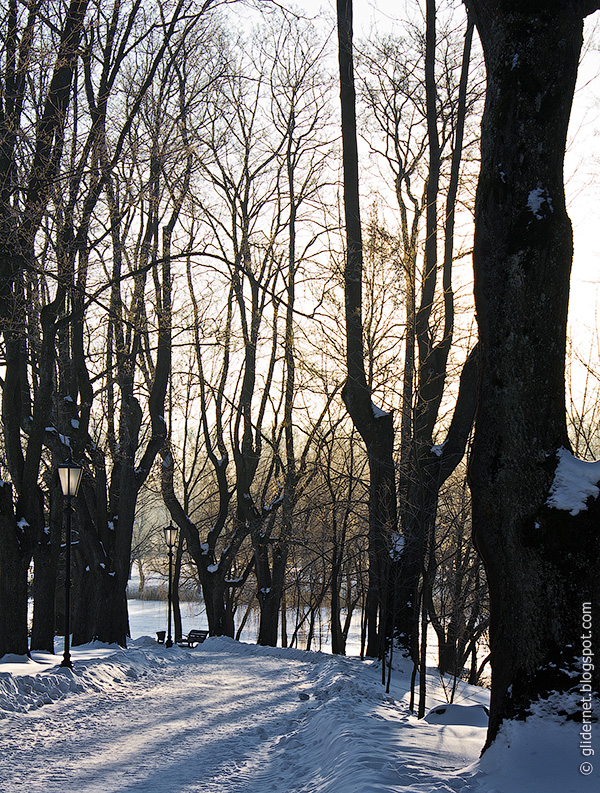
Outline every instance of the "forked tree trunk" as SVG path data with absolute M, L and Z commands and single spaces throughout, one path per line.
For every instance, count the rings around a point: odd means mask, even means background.
M 475 409 L 477 353 L 473 350 L 465 364 L 451 429 L 444 443 L 433 449 L 435 428 L 439 423 L 439 411 L 445 391 L 448 359 L 452 345 L 455 313 L 452 279 L 455 219 L 468 99 L 468 82 L 473 26 L 468 22 L 465 34 L 449 181 L 444 217 L 444 254 L 442 266 L 438 264 L 438 204 L 440 200 L 440 173 L 442 157 L 438 115 L 437 87 L 435 66 L 437 49 L 435 0 L 427 0 L 425 65 L 429 162 L 426 196 L 426 241 L 420 304 L 417 311 L 414 296 L 414 270 L 411 276 L 407 309 L 414 313 L 407 323 L 407 345 L 411 336 L 418 346 L 417 370 L 404 370 L 406 398 L 412 397 L 412 388 L 407 388 L 416 374 L 418 382 L 414 411 L 407 417 L 410 405 L 404 402 L 401 446 L 400 505 L 403 536 L 402 551 L 394 562 L 392 576 L 394 592 L 394 634 L 398 643 L 417 663 L 419 655 L 420 620 L 419 602 L 422 598 L 422 582 L 426 576 L 432 587 L 435 573 L 434 555 L 430 552 L 434 537 L 440 488 L 462 459 L 472 427 Z M 442 270 L 443 329 L 436 341 L 436 324 L 440 322 L 434 311 L 434 303 Z M 414 351 L 407 348 L 406 361 L 414 362 Z M 420 708 L 424 708 L 424 691 Z
M 342 394 L 346 408 L 366 447 L 369 463 L 369 579 L 366 603 L 367 619 L 367 655 L 374 657 L 381 655 L 384 635 L 390 548 L 391 539 L 397 528 L 397 513 L 394 453 L 394 428 L 392 415 L 376 408 L 373 404 L 365 373 L 363 341 L 362 306 L 362 281 L 363 255 L 360 213 L 355 89 L 354 84 L 352 42 L 352 0 L 337 0 L 340 89 L 342 126 L 344 201 L 346 232 L 345 301 L 347 360 L 347 377 Z
M 493 740 L 503 719 L 527 716 L 533 702 L 555 692 L 556 709 L 581 720 L 580 703 L 573 708 L 561 693 L 578 692 L 582 679 L 582 604 L 592 603 L 595 626 L 600 625 L 599 523 L 600 503 L 592 498 L 579 514 L 546 506 L 557 468 L 557 450 L 567 446 L 564 373 L 569 285 L 572 256 L 572 233 L 564 198 L 563 165 L 567 131 L 582 42 L 584 15 L 598 8 L 598 2 L 522 2 L 466 0 L 480 33 L 486 61 L 488 82 L 482 133 L 482 164 L 477 196 L 474 252 L 475 294 L 481 351 L 479 402 L 470 472 L 474 539 L 486 565 L 491 601 L 492 696 L 488 746 Z M 600 630 L 595 630 L 596 658 Z M 600 666 L 596 663 L 595 690 Z

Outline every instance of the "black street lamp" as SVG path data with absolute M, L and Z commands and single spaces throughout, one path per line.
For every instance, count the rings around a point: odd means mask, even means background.
M 172 592 L 172 570 L 173 548 L 177 541 L 177 528 L 170 524 L 169 526 L 164 528 L 165 541 L 168 547 L 169 565 L 168 594 L 168 632 L 165 645 L 168 649 L 173 646 L 171 631 Z
M 65 574 L 65 617 L 64 640 L 64 652 L 61 667 L 73 668 L 70 656 L 70 601 L 71 579 L 71 528 L 72 500 L 77 494 L 82 474 L 82 468 L 70 458 L 66 462 L 58 466 L 58 473 L 62 491 L 67 501 L 66 512 L 67 516 L 66 525 L 66 551 Z

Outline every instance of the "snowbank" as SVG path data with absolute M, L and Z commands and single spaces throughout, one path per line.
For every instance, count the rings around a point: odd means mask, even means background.
M 594 769 L 594 764 L 582 755 L 579 749 L 580 740 L 578 736 L 580 725 L 572 722 L 564 723 L 532 716 L 525 722 L 512 721 L 503 725 L 496 740 L 483 756 L 472 768 L 471 784 L 476 791 L 496 791 L 500 793 L 577 793 L 591 793 L 598 790 L 598 773 Z
M 144 647 L 154 648 L 157 644 L 151 637 L 142 637 L 131 650 L 125 650 L 116 645 L 110 645 L 97 642 L 81 647 L 72 648 L 71 655 L 74 665 L 73 671 L 67 668 L 60 667 L 61 656 L 43 652 L 32 652 L 32 659 L 26 656 L 4 655 L 0 661 L 0 720 L 11 713 L 28 711 L 60 700 L 70 694 L 77 694 L 108 691 L 131 680 L 147 676 L 152 671 L 159 671 L 166 666 L 167 660 L 158 656 L 154 652 L 144 651 Z
M 483 727 L 487 728 L 489 715 L 488 709 L 482 705 L 472 705 L 468 706 L 449 703 L 432 709 L 425 717 L 425 721 L 431 724 L 456 725 Z

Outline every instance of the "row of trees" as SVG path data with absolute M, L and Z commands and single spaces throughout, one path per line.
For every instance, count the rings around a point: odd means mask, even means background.
M 475 412 L 478 352 L 476 345 L 468 354 L 462 372 L 451 420 L 446 424 L 444 440 L 433 443 L 441 424 L 440 410 L 447 386 L 448 365 L 455 327 L 455 310 L 452 271 L 455 259 L 455 230 L 466 123 L 479 97 L 468 88 L 473 26 L 467 22 L 462 53 L 447 32 L 442 38 L 446 92 L 439 91 L 437 4 L 426 2 L 422 55 L 423 74 L 414 91 L 415 65 L 408 56 L 387 75 L 376 68 L 387 49 L 375 46 L 367 55 L 370 71 L 366 86 L 369 108 L 381 131 L 386 162 L 393 174 L 402 235 L 402 264 L 406 286 L 406 331 L 405 335 L 397 489 L 394 422 L 391 413 L 374 407 L 372 386 L 366 376 L 362 304 L 363 243 L 359 204 L 357 133 L 352 45 L 352 2 L 339 0 L 338 13 L 347 258 L 345 273 L 347 358 L 347 376 L 343 394 L 346 407 L 365 444 L 369 461 L 370 500 L 369 504 L 370 596 L 366 606 L 369 634 L 367 653 L 383 655 L 382 646 L 392 638 L 408 651 L 420 669 L 419 716 L 425 714 L 427 629 L 430 614 L 434 616 L 433 595 L 436 570 L 435 537 L 440 489 L 461 461 L 472 429 Z M 450 644 L 455 668 L 457 648 L 453 621 L 436 621 L 445 668 Z M 416 97 L 423 112 L 418 125 L 405 106 Z M 422 271 L 418 278 L 417 264 L 421 229 L 424 233 Z M 402 551 L 394 549 L 395 537 L 401 537 Z
M 326 491 L 333 539 L 326 592 L 331 592 L 336 649 L 343 650 L 339 594 L 347 566 L 348 523 L 368 559 L 356 563 L 370 576 L 366 601 L 368 654 L 381 654 L 385 632 L 383 566 L 399 527 L 360 529 L 365 498 L 362 454 L 343 419 L 340 396 L 345 366 L 338 312 L 343 293 L 342 244 L 339 234 L 335 107 L 331 103 L 332 78 L 324 66 L 328 38 L 294 15 L 280 13 L 249 40 L 227 29 L 222 9 L 176 3 L 149 17 L 138 3 L 107 8 L 88 4 L 64 8 L 61 27 L 48 24 L 41 8 L 12 5 L 5 21 L 7 46 L 4 67 L 4 266 L 5 377 L 3 383 L 4 459 L 6 470 L 3 587 L 18 596 L 3 617 L 5 650 L 26 652 L 27 571 L 34 560 L 32 648 L 52 648 L 62 519 L 54 469 L 69 454 L 86 466 L 77 512 L 74 643 L 97 638 L 125 643 L 127 633 L 126 592 L 136 509 L 158 455 L 162 499 L 183 537 L 200 581 L 212 632 L 233 634 L 232 594 L 250 578 L 255 584 L 261 615 L 259 642 L 274 644 L 291 560 L 309 524 L 322 525 L 316 493 Z M 419 260 L 424 213 L 433 195 L 426 154 L 427 114 L 440 116 L 441 142 L 435 195 L 449 193 L 449 204 L 456 202 L 461 144 L 451 146 L 476 102 L 467 92 L 468 46 L 460 64 L 460 40 L 444 30 L 438 55 L 418 36 L 365 46 L 363 98 L 375 125 L 364 130 L 374 152 L 382 151 L 394 184 L 401 234 L 388 233 L 382 201 L 369 223 L 369 282 L 365 327 L 358 331 L 368 348 L 368 380 L 390 421 L 395 406 L 401 411 L 401 502 L 407 505 L 409 474 L 413 404 L 437 400 L 418 448 L 432 447 L 450 345 L 453 307 L 449 289 L 453 231 L 446 246 L 446 331 L 436 331 L 435 264 L 421 284 Z M 426 57 L 444 71 L 445 91 L 429 109 L 420 85 Z M 426 371 L 444 336 L 434 396 L 425 393 Z M 422 559 L 417 557 L 405 600 L 417 603 Z M 395 501 L 394 442 L 387 452 L 389 503 Z M 414 606 L 404 628 L 414 642 L 418 633 Z M 347 456 L 352 446 L 352 462 L 344 477 L 332 472 Z M 407 295 L 405 313 L 397 295 Z
M 199 36 L 208 10 L 181 2 L 157 6 L 152 19 L 139 1 L 131 4 L 73 3 L 65 7 L 11 2 L 3 22 L 4 47 L 2 96 L 1 309 L 4 348 L 3 417 L 4 462 L 9 480 L 2 487 L 2 595 L 9 607 L 2 612 L 1 651 L 27 652 L 27 573 L 33 558 L 35 567 L 32 648 L 51 648 L 54 632 L 54 598 L 61 531 L 61 511 L 54 468 L 66 455 L 85 462 L 86 471 L 78 504 L 79 548 L 86 563 L 78 566 L 75 632 L 78 641 L 95 636 L 122 641 L 127 632 L 125 589 L 129 573 L 129 552 L 137 496 L 167 435 L 164 406 L 171 361 L 171 283 L 168 234 L 163 233 L 163 251 L 159 258 L 156 143 L 151 135 L 137 146 L 136 137 L 146 117 L 151 88 L 167 85 L 165 75 L 174 71 L 179 52 L 191 35 Z M 154 328 L 152 350 L 147 345 L 149 322 Z M 145 302 L 150 283 L 155 295 L 150 307 Z
M 200 584 L 212 634 L 235 635 L 235 603 L 251 587 L 260 610 L 259 643 L 276 644 L 292 591 L 308 602 L 307 620 L 324 599 L 329 603 L 333 651 L 344 652 L 347 614 L 358 605 L 364 610 L 366 654 L 383 657 L 394 640 L 421 669 L 420 713 L 424 710 L 427 623 L 439 634 L 441 669 L 459 673 L 470 655 L 477 670 L 477 640 L 488 626 L 482 569 L 467 538 L 470 521 L 463 460 L 477 408 L 480 440 L 470 470 L 478 507 L 475 532 L 499 601 L 504 598 L 502 541 L 491 542 L 490 504 L 510 506 L 484 478 L 497 476 L 484 418 L 497 423 L 505 406 L 486 407 L 481 394 L 497 393 L 491 342 L 481 331 L 489 311 L 478 281 L 481 352 L 456 304 L 453 269 L 464 253 L 458 229 L 471 216 L 482 80 L 471 54 L 474 22 L 485 40 L 487 16 L 473 4 L 472 21 L 439 14 L 433 0 L 424 3 L 424 26 L 360 46 L 355 84 L 351 3 L 338 0 L 339 81 L 328 72 L 328 32 L 293 13 L 263 4 L 260 25 L 252 36 L 236 30 L 225 4 L 179 0 L 142 6 L 141 0 L 21 4 L 11 0 L 4 21 L 0 126 L 0 320 L 3 337 L 2 417 L 4 481 L 0 489 L 0 653 L 53 648 L 63 518 L 55 466 L 69 455 L 84 465 L 84 475 L 75 511 L 74 644 L 96 639 L 125 644 L 128 632 L 126 593 L 136 515 L 153 490 L 182 532 L 177 567 L 185 549 Z M 358 149 L 365 144 L 383 186 L 367 225 L 359 220 Z M 503 668 L 492 729 L 507 710 L 508 679 L 521 668 L 496 649 Z M 559 342 L 550 392 L 563 389 L 561 443 L 568 444 Z M 34 610 L 30 642 L 27 630 L 28 575 L 32 561 Z M 342 140 L 332 94 L 340 83 L 342 101 Z M 559 207 L 543 183 L 537 206 Z M 368 123 L 357 126 L 356 102 Z M 524 393 L 537 405 L 533 384 Z M 483 129 L 492 141 L 495 121 Z M 502 281 L 491 291 L 504 296 Z
M 466 3 L 479 32 L 487 69 L 486 103 L 482 123 L 482 160 L 475 211 L 474 273 L 480 351 L 477 355 L 477 416 L 469 473 L 473 507 L 473 536 L 487 569 L 491 600 L 492 700 L 487 746 L 494 738 L 503 719 L 529 716 L 533 703 L 542 697 L 557 715 L 581 719 L 581 709 L 573 708 L 574 678 L 581 675 L 590 654 L 581 635 L 582 607 L 597 613 L 600 596 L 597 568 L 599 500 L 592 494 L 583 506 L 558 501 L 552 496 L 563 483 L 562 461 L 571 459 L 565 393 L 567 316 L 573 238 L 564 195 L 563 164 L 586 15 L 599 9 L 596 2 L 515 5 L 509 1 Z M 376 490 L 385 456 L 373 442 L 378 430 L 363 423 L 371 394 L 364 376 L 363 347 L 349 331 L 360 327 L 361 255 L 351 37 L 352 5 L 348 0 L 338 0 L 347 237 L 346 290 L 348 373 L 346 389 L 355 395 L 348 409 L 368 448 L 371 471 L 372 515 L 392 523 L 386 490 Z M 437 180 L 438 128 L 428 113 L 429 182 Z M 426 2 L 426 74 L 433 68 L 427 54 L 434 40 L 435 3 Z M 424 283 L 428 283 L 428 247 L 435 248 L 435 228 L 427 222 Z M 461 387 L 448 437 L 461 408 Z M 422 596 L 427 597 L 427 572 L 422 570 Z M 417 533 L 426 554 L 427 530 Z M 434 215 L 435 197 L 429 194 L 427 208 Z M 588 634 L 587 640 L 596 651 L 598 639 Z M 426 635 L 427 619 L 423 608 L 422 633 Z M 425 414 L 435 406 L 435 398 L 426 403 Z M 427 371 L 433 381 L 437 370 L 431 365 Z M 418 490 L 428 490 L 421 477 Z

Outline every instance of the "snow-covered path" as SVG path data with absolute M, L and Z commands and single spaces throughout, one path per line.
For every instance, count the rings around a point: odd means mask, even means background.
M 258 648 L 221 639 L 208 641 L 195 651 L 146 649 L 146 657 L 156 655 L 156 665 L 147 672 L 130 650 L 133 666 L 127 667 L 107 659 L 104 691 L 71 695 L 57 702 L 9 716 L 1 722 L 0 787 L 3 793 L 159 793 L 246 793 L 335 791 L 339 793 L 452 790 L 456 787 L 431 788 L 432 774 L 451 777 L 456 771 L 457 757 L 451 757 L 453 768 L 443 768 L 449 758 L 439 754 L 439 741 L 423 746 L 424 731 L 434 730 L 424 723 L 408 731 L 403 709 L 370 676 L 356 675 L 356 660 L 295 651 Z M 482 728 L 460 728 L 466 741 L 462 765 L 473 761 L 481 745 Z
M 476 763 L 484 740 L 486 691 L 460 683 L 456 705 L 447 705 L 439 678 L 431 669 L 429 705 L 437 710 L 421 721 L 408 712 L 409 667 L 401 663 L 392 681 L 392 695 L 386 695 L 375 667 L 358 659 L 288 649 L 260 647 L 212 637 L 195 650 L 169 649 L 144 636 L 127 649 L 98 644 L 74 649 L 75 672 L 60 670 L 57 656 L 36 653 L 33 659 L 4 657 L 0 662 L 0 793 L 248 793 L 590 793 L 597 784 L 597 770 L 587 777 L 580 770 L 578 727 L 539 718 L 530 725 L 509 723 L 504 736 Z
M 289 732 L 291 722 L 307 706 L 298 697 L 299 685 L 305 680 L 309 664 L 298 661 L 282 665 L 277 658 L 262 658 L 260 675 L 244 656 L 218 653 L 190 653 L 186 664 L 164 666 L 159 680 L 129 679 L 126 685 L 111 687 L 110 692 L 69 697 L 60 702 L 4 720 L 0 769 L 3 793 L 26 790 L 30 793 L 69 791 L 100 793 L 159 790 L 164 793 L 231 790 L 232 777 L 240 779 L 239 789 L 245 789 L 251 774 L 261 766 L 254 761 L 264 736 Z

